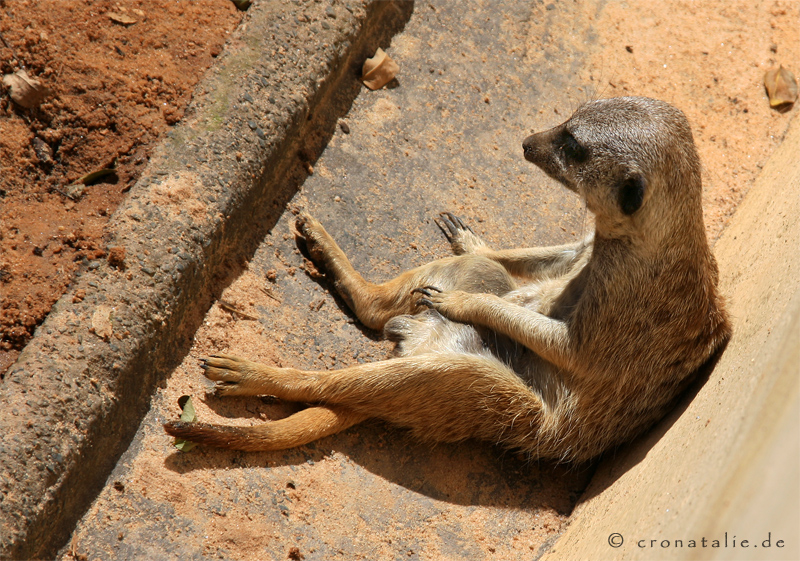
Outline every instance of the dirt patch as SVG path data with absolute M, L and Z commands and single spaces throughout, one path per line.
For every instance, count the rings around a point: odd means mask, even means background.
M 0 71 L 6 75 L 23 67 L 54 91 L 37 109 L 27 110 L 16 105 L 4 94 L 0 100 L 0 236 L 0 374 L 8 368 L 82 265 L 106 257 L 109 249 L 102 238 L 108 218 L 144 168 L 154 143 L 180 119 L 197 82 L 221 50 L 229 33 L 242 17 L 231 2 L 210 0 L 170 3 L 143 0 L 121 4 L 111 1 L 64 2 L 45 0 L 36 2 L 0 2 L 0 32 L 5 43 L 0 42 Z M 112 166 L 117 172 L 86 188 L 82 197 L 67 197 L 67 186 L 91 172 Z M 127 26 L 112 21 L 109 12 L 127 15 L 136 22 Z

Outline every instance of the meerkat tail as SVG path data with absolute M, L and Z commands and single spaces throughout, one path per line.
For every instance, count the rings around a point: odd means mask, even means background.
M 177 421 L 165 423 L 164 428 L 167 433 L 173 436 L 201 444 L 222 448 L 249 451 L 271 451 L 287 449 L 302 445 L 344 430 L 367 419 L 366 415 L 342 408 L 317 406 L 305 409 L 283 419 L 249 427 L 227 426 Z

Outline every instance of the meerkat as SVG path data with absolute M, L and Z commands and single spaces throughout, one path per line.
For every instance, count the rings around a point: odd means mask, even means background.
M 731 329 L 717 286 L 718 269 L 706 238 L 701 205 L 701 169 L 688 121 L 681 111 L 664 102 L 640 97 L 624 97 L 586 102 L 563 124 L 523 140 L 524 157 L 583 199 L 595 218 L 595 233 L 580 242 L 553 247 L 493 250 L 454 214 L 444 213 L 437 220 L 456 256 L 432 262 L 379 285 L 369 282 L 356 272 L 341 249 L 317 220 L 302 213 L 296 225 L 314 262 L 324 269 L 343 299 L 365 326 L 385 333 L 397 345 L 395 358 L 331 371 L 309 371 L 265 365 L 230 356 L 213 356 L 202 361 L 205 376 L 214 381 L 217 395 L 271 395 L 284 400 L 308 403 L 309 407 L 286 418 L 248 428 L 179 422 L 166 423 L 165 430 L 171 435 L 212 446 L 245 450 L 277 450 L 298 446 L 342 430 L 372 417 L 409 429 L 415 437 L 443 443 L 477 438 L 527 453 L 532 457 L 573 462 L 585 461 L 640 434 L 662 417 L 699 369 L 730 337 Z

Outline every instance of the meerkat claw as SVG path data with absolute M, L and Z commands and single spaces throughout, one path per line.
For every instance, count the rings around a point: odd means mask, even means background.
M 432 286 L 425 286 L 423 287 L 417 287 L 411 291 L 412 294 L 417 293 L 422 294 L 425 296 L 432 296 L 432 292 L 440 293 L 444 291 L 436 287 Z

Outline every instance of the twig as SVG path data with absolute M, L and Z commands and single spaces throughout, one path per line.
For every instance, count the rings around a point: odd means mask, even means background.
M 229 312 L 235 317 L 239 317 L 246 320 L 257 321 L 258 318 L 239 311 L 235 305 L 231 303 L 227 302 L 223 300 L 219 300 L 219 304 L 221 308 Z
M 265 295 L 279 303 L 283 302 L 277 297 L 268 289 L 264 287 L 260 287 L 260 289 Z

